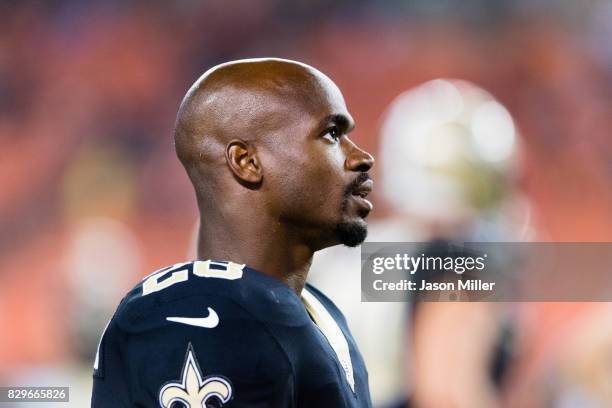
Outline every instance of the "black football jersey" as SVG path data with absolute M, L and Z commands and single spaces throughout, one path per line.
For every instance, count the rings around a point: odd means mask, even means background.
M 101 337 L 94 365 L 92 408 L 142 407 L 185 408 L 233 407 L 303 407 L 314 408 L 371 407 L 366 368 L 342 314 L 330 300 L 310 285 L 306 285 L 300 297 L 291 289 L 279 281 L 244 265 L 221 261 L 196 261 L 174 265 L 151 274 L 124 297 Z

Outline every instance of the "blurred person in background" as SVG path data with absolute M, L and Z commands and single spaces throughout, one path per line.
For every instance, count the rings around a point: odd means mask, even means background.
M 388 109 L 382 129 L 382 189 L 396 210 L 396 217 L 416 225 L 421 233 L 420 240 L 431 242 L 432 250 L 443 249 L 443 243 L 524 241 L 530 239 L 529 207 L 517 184 L 520 161 L 521 140 L 508 110 L 486 91 L 467 81 L 441 79 L 428 82 L 400 95 Z M 506 360 L 508 337 L 506 312 L 495 303 L 473 302 L 448 303 L 442 302 L 415 302 L 412 308 L 407 362 L 410 373 L 411 405 L 420 408 L 483 408 L 500 406 L 499 390 Z M 400 176 L 405 189 L 393 189 Z
M 466 81 L 440 79 L 425 83 L 398 96 L 387 110 L 381 132 L 381 181 L 384 200 L 394 209 L 388 217 L 371 223 L 368 241 L 389 242 L 431 242 L 431 250 L 443 247 L 443 243 L 521 241 L 529 238 L 528 205 L 517 186 L 520 140 L 509 112 L 486 91 Z M 344 308 L 355 335 L 359 339 L 370 373 L 373 397 L 382 406 L 409 396 L 411 406 L 426 408 L 473 407 L 489 408 L 499 406 L 498 387 L 505 360 L 505 315 L 496 305 L 484 303 L 442 303 L 420 302 L 409 304 L 360 302 L 359 252 L 334 247 L 318 256 L 313 268 L 319 265 L 320 272 L 312 275 L 312 280 L 325 287 Z M 336 276 L 322 271 L 331 262 L 351 277 L 351 286 L 339 282 Z M 409 368 L 404 373 L 401 362 Z

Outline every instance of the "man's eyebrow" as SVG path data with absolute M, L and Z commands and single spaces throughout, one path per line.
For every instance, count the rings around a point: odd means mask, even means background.
M 353 130 L 355 126 L 354 121 L 347 116 L 343 114 L 332 114 L 328 115 L 320 121 L 320 128 L 326 127 L 330 123 L 334 123 L 344 131 L 349 132 Z

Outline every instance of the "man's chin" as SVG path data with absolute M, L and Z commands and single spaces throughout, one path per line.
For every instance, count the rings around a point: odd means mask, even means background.
M 359 245 L 364 241 L 367 236 L 367 225 L 365 221 L 361 219 L 360 220 L 348 222 L 349 221 L 344 221 L 336 225 L 335 232 L 339 243 L 349 247 L 355 247 Z

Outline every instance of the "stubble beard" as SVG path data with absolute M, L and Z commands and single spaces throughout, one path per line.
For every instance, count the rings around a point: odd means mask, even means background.
M 367 226 L 364 220 L 350 221 L 346 221 L 349 201 L 351 195 L 351 191 L 346 191 L 343 200 L 341 208 L 341 215 L 342 221 L 341 221 L 335 225 L 334 230 L 336 236 L 340 243 L 348 247 L 355 247 L 361 244 L 367 236 Z

